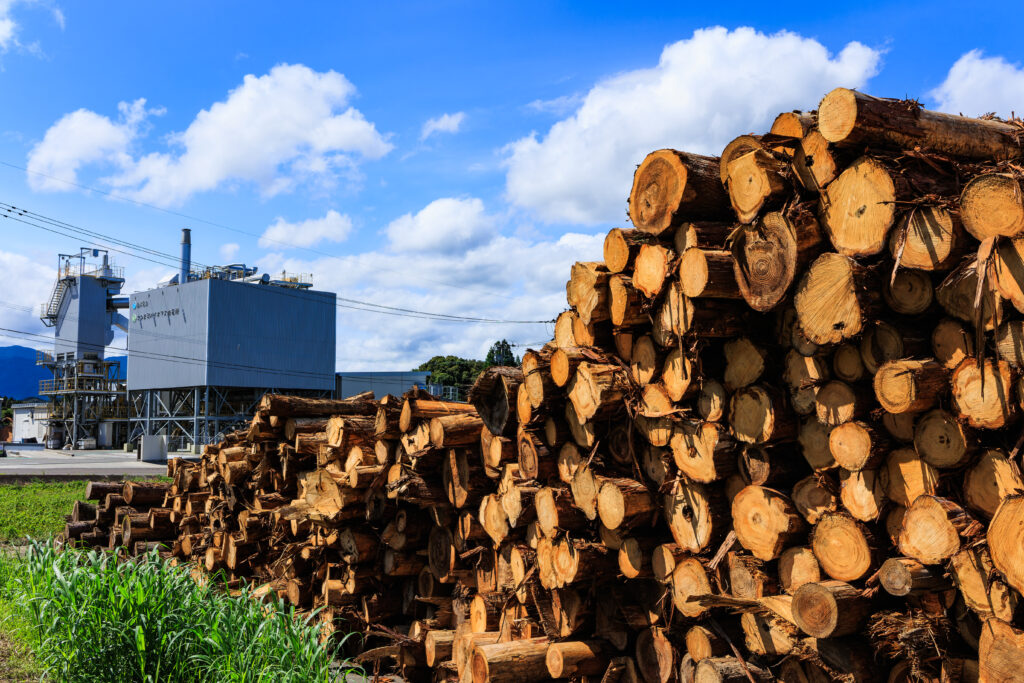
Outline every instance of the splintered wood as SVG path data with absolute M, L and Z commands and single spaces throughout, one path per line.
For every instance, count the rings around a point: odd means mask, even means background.
M 817 112 L 781 114 L 766 135 L 743 135 L 714 158 L 665 149 L 653 152 L 637 167 L 627 204 L 633 227 L 613 229 L 604 241 L 604 261 L 574 264 L 552 343 L 524 354 L 522 368 L 490 368 L 479 377 L 466 404 L 442 401 L 423 393 L 331 401 L 267 395 L 248 429 L 206 448 L 200 463 L 171 462 L 171 485 L 92 485 L 88 501 L 77 504 L 65 532 L 68 542 L 162 552 L 235 581 L 251 580 L 302 610 L 317 608 L 326 633 L 360 631 L 368 669 L 396 671 L 408 680 L 473 682 L 566 679 L 601 681 L 1024 681 L 1024 625 L 1018 607 L 1024 587 L 1024 482 L 1019 469 L 1024 347 L 1024 177 L 1021 122 L 926 112 L 918 104 L 838 89 L 826 95 Z

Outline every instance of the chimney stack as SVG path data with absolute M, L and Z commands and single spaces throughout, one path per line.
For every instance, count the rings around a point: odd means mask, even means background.
M 190 228 L 182 228 L 181 255 L 181 269 L 179 279 L 179 284 L 184 284 L 188 282 L 191 263 L 191 249 Z

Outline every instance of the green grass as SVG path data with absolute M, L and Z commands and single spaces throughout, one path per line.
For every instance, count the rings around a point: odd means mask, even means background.
M 340 645 L 321 644 L 314 617 L 302 617 L 276 601 L 260 603 L 243 590 L 240 596 L 228 595 L 210 582 L 200 585 L 193 581 L 186 567 L 173 567 L 155 554 L 118 562 L 112 554 L 99 551 L 57 551 L 49 544 L 34 543 L 20 554 L 0 555 L 0 599 L 3 628 L 13 641 L 26 644 L 35 660 L 27 665 L 45 673 L 46 679 L 70 683 L 101 681 L 123 683 L 166 681 L 197 682 L 324 682 L 332 680 L 331 666 Z
M 34 480 L 28 483 L 0 484 L 0 543 L 20 542 L 28 538 L 43 540 L 51 538 L 64 528 L 65 516 L 70 514 L 75 501 L 84 499 L 87 481 L 48 481 Z

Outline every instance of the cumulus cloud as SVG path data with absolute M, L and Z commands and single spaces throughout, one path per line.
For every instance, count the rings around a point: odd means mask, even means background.
M 80 110 L 59 120 L 29 154 L 29 168 L 76 171 L 86 164 L 101 163 L 114 164 L 118 170 L 103 181 L 132 198 L 163 206 L 178 205 L 197 193 L 230 185 L 254 183 L 266 197 L 288 191 L 304 181 L 332 188 L 340 178 L 356 179 L 361 161 L 382 158 L 393 146 L 350 102 L 356 92 L 355 86 L 336 71 L 317 72 L 305 66 L 282 64 L 262 76 L 249 75 L 222 100 L 199 112 L 191 124 L 183 131 L 168 135 L 169 150 L 138 154 L 132 152 L 143 131 L 87 110 Z M 76 126 L 87 124 L 106 135 L 102 146 L 90 142 L 66 147 L 60 144 Z M 63 183 L 41 184 L 36 189 L 68 189 Z
M 452 114 L 446 113 L 438 117 L 429 119 L 422 125 L 420 140 L 423 141 L 435 133 L 457 133 L 465 119 L 465 113 L 460 111 Z
M 1018 64 L 1011 64 L 1000 56 L 985 57 L 980 50 L 973 50 L 961 56 L 950 69 L 943 83 L 929 93 L 929 97 L 936 102 L 937 109 L 950 113 L 976 116 L 992 112 L 1008 118 L 1014 111 L 1019 117 L 1024 109 L 1024 67 Z
M 240 245 L 237 243 L 226 243 L 220 246 L 219 251 L 221 258 L 224 262 L 232 262 L 240 249 Z
M 388 248 L 336 258 L 296 259 L 276 252 L 260 258 L 265 271 L 312 272 L 314 289 L 338 292 L 339 296 L 386 305 L 456 315 L 511 320 L 550 321 L 566 307 L 564 286 L 572 263 L 577 260 L 600 260 L 604 234 L 567 233 L 558 238 L 534 240 L 502 234 L 499 228 L 509 228 L 492 217 L 493 230 L 470 247 L 456 250 L 416 252 L 413 264 L 410 253 Z M 528 343 L 539 346 L 553 337 L 553 326 L 547 323 L 517 324 L 455 323 L 340 308 L 338 312 L 338 370 L 408 370 L 439 354 L 482 358 L 493 341 L 505 338 L 514 343 Z M 429 207 L 448 200 L 436 200 L 412 217 L 418 217 Z M 472 207 L 474 200 L 461 200 Z
M 49 295 L 56 276 L 55 265 L 38 262 L 23 254 L 0 250 L 0 299 L 4 303 L 0 307 L 0 326 L 30 332 L 42 332 L 42 326 L 38 318 L 39 306 Z M 21 341 L 14 339 L 0 339 L 0 345 L 20 344 L 27 346 L 39 346 L 30 339 Z
M 351 218 L 330 209 L 323 217 L 292 223 L 280 217 L 264 231 L 259 240 L 259 246 L 266 248 L 311 247 L 323 241 L 336 242 L 344 241 L 350 235 L 353 225 Z
M 441 198 L 432 202 L 415 214 L 406 214 L 391 222 L 385 230 L 393 250 L 415 252 L 434 251 L 439 252 L 461 250 L 477 246 L 496 234 L 494 219 L 486 215 L 483 202 L 477 198 Z
M 130 152 L 132 142 L 139 134 L 149 116 L 163 114 L 163 109 L 146 109 L 146 99 L 141 98 L 130 103 L 122 102 L 118 104 L 119 115 L 116 121 L 85 109 L 80 109 L 65 115 L 48 129 L 42 141 L 37 144 L 29 154 L 27 179 L 31 188 L 38 191 L 67 191 L 76 180 L 79 169 L 85 165 L 101 163 L 124 171 L 132 168 L 133 162 Z
M 595 84 L 572 115 L 554 124 L 545 135 L 532 134 L 508 145 L 506 189 L 508 200 L 547 221 L 594 224 L 621 219 L 635 166 L 653 149 L 671 147 L 704 154 L 717 154 L 735 136 L 755 130 L 766 130 L 777 113 L 797 108 L 812 109 L 826 92 L 837 86 L 862 87 L 877 70 L 881 53 L 854 41 L 835 55 L 815 40 L 786 31 L 768 35 L 747 27 L 731 31 L 717 27 L 697 30 L 692 37 L 665 47 L 656 66 L 624 73 Z

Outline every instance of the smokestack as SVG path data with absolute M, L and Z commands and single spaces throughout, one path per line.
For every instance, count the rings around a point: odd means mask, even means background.
M 179 279 L 179 284 L 184 284 L 188 282 L 191 263 L 191 249 L 190 228 L 182 228 L 181 255 L 181 269 Z

